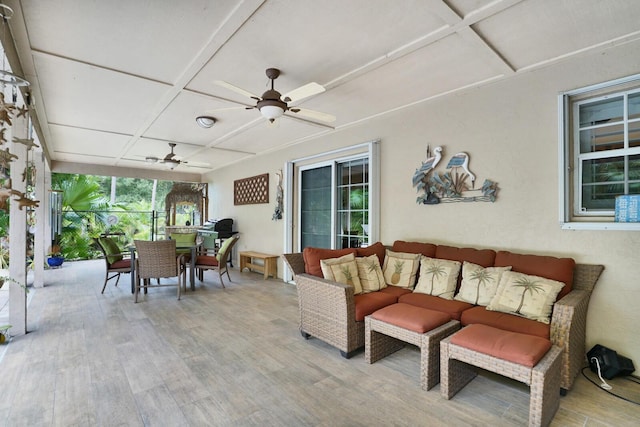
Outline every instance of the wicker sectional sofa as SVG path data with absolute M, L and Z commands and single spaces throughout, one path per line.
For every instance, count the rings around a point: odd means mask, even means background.
M 284 259 L 294 275 L 298 296 L 301 335 L 306 338 L 315 337 L 339 349 L 343 357 L 349 358 L 365 344 L 364 317 L 388 305 L 401 302 L 447 313 L 455 320 L 459 320 L 463 326 L 478 323 L 514 332 L 524 333 L 544 337 L 563 349 L 561 386 L 563 391 L 570 390 L 577 374 L 585 364 L 585 337 L 587 310 L 591 293 L 605 266 L 600 265 L 575 263 L 573 259 L 538 255 L 519 254 L 511 252 L 488 249 L 463 248 L 419 242 L 395 241 L 392 247 L 387 247 L 379 242 L 366 248 L 332 250 L 306 247 L 302 253 L 283 254 Z M 486 310 L 484 306 L 476 306 L 462 301 L 446 300 L 435 296 L 415 293 L 408 289 L 390 286 L 375 292 L 354 295 L 354 287 L 324 279 L 320 267 L 320 260 L 339 257 L 352 252 L 359 257 L 376 254 L 383 266 L 387 248 L 396 252 L 419 254 L 429 257 L 462 262 L 466 261 L 486 267 L 497 266 L 511 266 L 513 271 L 560 281 L 566 284 L 553 306 L 550 325 L 510 314 Z

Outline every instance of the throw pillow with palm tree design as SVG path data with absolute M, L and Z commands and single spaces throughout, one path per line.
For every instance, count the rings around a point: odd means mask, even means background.
M 460 261 L 455 261 L 431 258 L 422 255 L 420 263 L 420 275 L 414 292 L 423 293 L 451 300 L 453 298 L 461 265 Z
M 384 288 L 387 286 L 385 280 L 379 260 L 378 256 L 376 254 L 366 257 L 357 257 L 356 262 L 358 270 L 358 274 L 363 291 L 363 293 L 374 292 Z
M 564 283 L 545 278 L 511 271 L 503 272 L 495 295 L 487 307 L 487 310 L 498 311 L 516 315 L 549 324 L 553 305 L 560 290 L 564 287 Z
M 465 261 L 462 266 L 462 280 L 460 288 L 454 299 L 460 301 L 467 302 L 476 305 L 487 306 L 491 301 L 497 290 L 500 279 L 503 273 L 512 269 L 512 266 L 504 267 L 483 267 L 479 265 Z
M 338 258 L 326 259 L 320 261 L 322 273 L 325 279 L 344 284 L 354 287 L 354 294 L 358 294 L 362 293 L 362 289 L 358 273 L 358 270 L 354 254 L 349 254 Z

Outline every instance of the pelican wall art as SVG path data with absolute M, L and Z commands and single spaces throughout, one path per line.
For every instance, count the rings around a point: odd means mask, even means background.
M 415 171 L 412 181 L 418 192 L 424 192 L 415 201 L 420 204 L 437 204 L 441 202 L 495 202 L 499 186 L 493 181 L 486 179 L 480 188 L 475 189 L 476 175 L 469 169 L 470 157 L 466 152 L 459 152 L 450 157 L 444 173 L 439 173 L 435 170 L 445 156 L 442 145 L 435 147 L 433 157 L 429 146 L 427 146 L 427 157 Z

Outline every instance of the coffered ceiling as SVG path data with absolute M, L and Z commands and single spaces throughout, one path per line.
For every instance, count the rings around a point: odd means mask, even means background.
M 46 156 L 50 159 L 53 170 L 71 170 L 81 164 L 119 175 L 131 175 L 133 169 L 146 169 L 148 174 L 166 169 L 161 164 L 144 162 L 146 157 L 163 158 L 169 151 L 168 142 L 176 143 L 175 153 L 186 162 L 174 170 L 199 174 L 299 142 L 305 142 L 319 135 L 419 103 L 505 78 L 558 61 L 640 38 L 640 1 L 630 0 L 307 0 L 126 0 L 106 1 L 89 0 L 5 1 L 15 12 L 8 25 L 19 57 L 21 73 L 29 80 Z M 257 109 L 227 109 L 231 107 L 255 105 L 255 101 L 214 83 L 220 79 L 259 95 L 268 89 L 265 68 L 276 67 L 283 71 L 274 85 L 282 94 L 312 81 L 323 85 L 327 91 L 303 100 L 297 105 L 337 116 L 334 123 L 315 122 L 290 112 L 270 126 Z M 213 115 L 217 121 L 209 130 L 197 126 L 194 117 L 205 114 Z

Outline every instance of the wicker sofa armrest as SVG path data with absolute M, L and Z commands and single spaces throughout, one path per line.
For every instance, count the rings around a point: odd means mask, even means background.
M 299 306 L 300 321 L 299 325 L 302 335 L 306 337 L 313 336 L 339 349 L 344 357 L 350 357 L 351 352 L 363 346 L 364 337 L 363 322 L 355 322 L 354 287 L 302 273 L 295 276 Z
M 563 364 L 561 386 L 563 390 L 570 390 L 576 377 L 586 361 L 586 323 L 588 306 L 592 290 L 604 269 L 603 265 L 575 264 L 573 290 L 554 305 L 551 321 L 550 338 L 553 343 L 563 348 Z
M 304 258 L 302 253 L 290 253 L 282 255 L 285 262 L 295 278 L 299 274 L 301 274 L 305 272 Z

